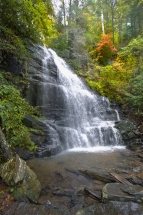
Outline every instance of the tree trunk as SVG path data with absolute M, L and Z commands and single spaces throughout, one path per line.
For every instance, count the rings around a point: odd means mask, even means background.
M 102 33 L 105 34 L 104 19 L 103 9 L 102 11 L 101 9 L 101 17 L 102 29 Z

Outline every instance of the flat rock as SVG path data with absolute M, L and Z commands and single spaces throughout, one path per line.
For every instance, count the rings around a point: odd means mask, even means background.
M 103 202 L 116 201 L 126 202 L 131 201 L 139 203 L 143 202 L 143 187 L 139 185 L 129 185 L 117 183 L 109 183 L 104 186 L 102 192 L 102 198 Z
M 100 172 L 95 172 L 87 170 L 77 170 L 80 172 L 85 175 L 89 176 L 91 178 L 101 181 L 108 183 L 111 182 L 115 182 L 116 180 L 108 174 L 103 172 L 98 173 Z
M 143 205 L 137 204 L 138 203 L 128 202 L 123 202 L 113 201 L 115 202 L 105 203 L 107 204 L 102 203 L 98 203 L 90 206 L 86 208 L 80 210 L 75 214 L 78 215 L 143 215 Z

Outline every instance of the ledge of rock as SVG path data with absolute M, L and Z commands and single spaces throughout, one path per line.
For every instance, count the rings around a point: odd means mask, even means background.
M 103 202 L 116 201 L 124 202 L 128 202 L 130 201 L 139 203 L 143 202 L 143 187 L 139 185 L 128 185 L 117 183 L 109 183 L 104 186 L 102 192 L 102 198 Z

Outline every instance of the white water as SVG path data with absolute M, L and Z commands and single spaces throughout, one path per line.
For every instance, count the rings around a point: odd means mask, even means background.
M 47 126 L 51 126 L 52 135 L 50 138 L 51 144 L 60 145 L 65 149 L 69 149 L 76 148 L 76 150 L 85 150 L 82 148 L 90 149 L 87 151 L 94 150 L 99 150 L 101 149 L 108 150 L 110 146 L 119 146 L 123 144 L 121 137 L 118 131 L 114 126 L 116 121 L 120 120 L 117 110 L 111 109 L 108 99 L 92 92 L 85 84 L 69 67 L 63 59 L 59 58 L 53 50 L 42 47 L 44 51 L 43 62 L 43 93 L 42 97 L 43 101 L 42 105 L 43 109 L 43 112 L 47 118 L 46 122 Z M 56 71 L 56 76 L 51 78 L 51 74 L 54 72 L 48 66 L 50 62 L 54 63 L 54 67 Z

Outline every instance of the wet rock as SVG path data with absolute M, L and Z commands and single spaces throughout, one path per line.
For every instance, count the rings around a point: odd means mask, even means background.
M 111 182 L 115 182 L 116 180 L 108 174 L 107 174 L 103 172 L 94 172 L 87 170 L 77 170 L 80 172 L 83 174 L 84 174 L 94 179 L 108 183 Z
M 72 196 L 74 192 L 73 190 L 67 189 L 60 189 L 56 190 L 58 189 L 53 189 L 52 193 L 54 194 L 52 195 L 63 196 L 72 197 Z
M 49 157 L 57 154 L 61 152 L 62 152 L 62 147 L 60 146 L 51 146 L 53 145 L 50 146 L 49 145 L 45 146 L 39 147 L 35 155 L 36 157 L 40 158 L 45 157 Z
M 143 215 L 143 205 L 137 204 L 138 203 L 128 202 L 121 202 L 115 201 L 113 202 L 107 203 L 105 204 L 101 203 L 92 205 L 86 208 L 80 210 L 75 214 L 78 215 L 120 215 L 130 215 L 128 214 L 135 215 Z
M 143 186 L 143 182 L 140 178 L 134 177 L 130 178 L 127 179 L 129 180 L 133 183 L 132 184 L 136 185 L 140 185 Z
M 70 214 L 65 211 L 59 208 L 54 205 L 52 205 L 49 201 L 44 205 L 37 205 L 26 203 L 15 204 L 15 205 L 7 209 L 4 214 L 7 215 L 26 215 L 24 214 L 29 215 L 37 215 L 35 214 L 40 215 L 68 215 Z
M 21 159 L 26 160 L 31 159 L 29 158 L 33 157 L 33 152 L 32 152 L 28 150 L 22 149 L 24 148 L 16 147 L 14 150 L 15 153 L 18 154 Z
M 26 115 L 23 120 L 23 123 L 28 127 L 36 129 L 41 130 L 43 131 L 46 127 L 45 123 L 29 115 Z
M 0 171 L 0 175 L 7 184 L 13 187 L 13 194 L 16 200 L 20 201 L 24 201 L 28 202 L 30 200 L 34 202 L 37 202 L 41 191 L 41 185 L 37 178 L 37 177 L 33 171 L 27 166 L 25 161 L 21 159 L 17 154 L 16 156 L 1 166 Z
M 104 186 L 102 192 L 102 198 L 103 202 L 116 201 L 126 202 L 131 201 L 139 203 L 143 202 L 143 187 L 142 187 L 139 185 L 127 185 L 116 183 L 109 183 Z
M 122 120 L 120 121 L 119 121 L 115 123 L 115 127 L 119 130 L 122 136 L 122 138 L 124 142 L 130 150 L 131 149 L 136 150 L 138 146 L 140 146 L 142 143 L 140 137 L 140 133 L 139 133 L 136 125 L 129 120 Z

